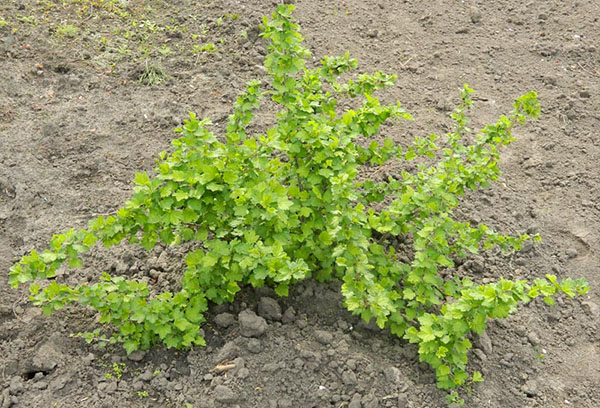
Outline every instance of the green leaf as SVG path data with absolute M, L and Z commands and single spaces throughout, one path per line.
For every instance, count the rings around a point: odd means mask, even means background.
M 134 183 L 137 185 L 144 186 L 148 186 L 150 183 L 150 179 L 147 173 L 137 173 L 135 174 Z
M 123 347 L 125 348 L 127 355 L 131 354 L 131 353 L 139 348 L 139 345 L 135 342 L 131 340 L 124 342 Z
M 481 373 L 478 371 L 474 371 L 476 372 L 473 372 L 472 380 L 471 381 L 475 383 L 477 382 L 481 382 L 483 381 L 483 377 Z

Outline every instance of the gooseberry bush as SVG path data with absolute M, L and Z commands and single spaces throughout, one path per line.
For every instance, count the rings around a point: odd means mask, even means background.
M 452 115 L 456 128 L 443 138 L 433 135 L 415 138 L 407 148 L 389 138 L 382 143 L 364 141 L 373 138 L 386 120 L 412 120 L 400 104 L 384 105 L 373 94 L 394 84 L 396 76 L 380 72 L 360 75 L 348 80 L 339 79 L 357 68 L 357 61 L 348 56 L 323 58 L 316 69 L 305 66 L 309 51 L 303 47 L 298 25 L 292 20 L 293 5 L 280 5 L 270 19 L 264 17 L 261 36 L 270 41 L 265 62 L 268 82 L 250 81 L 235 103 L 222 138 L 209 131 L 210 121 L 191 114 L 172 144 L 172 153 L 161 153 L 152 177 L 146 173 L 136 173 L 133 197 L 113 216 L 92 219 L 86 228 L 52 236 L 49 249 L 30 252 L 11 268 L 9 280 L 13 288 L 29 282 L 30 300 L 47 314 L 75 303 L 99 312 L 101 327 L 84 335 L 88 341 L 99 340 L 122 344 L 128 353 L 161 342 L 169 347 L 182 348 L 205 344 L 200 329 L 208 303 L 231 302 L 244 285 L 273 287 L 278 295 L 286 296 L 291 285 L 308 278 L 340 281 L 344 302 L 349 311 L 419 346 L 419 358 L 434 368 L 439 388 L 450 389 L 482 380 L 481 373 L 468 371 L 467 362 L 471 333 L 482 334 L 488 319 L 503 318 L 515 311 L 517 306 L 541 295 L 549 305 L 560 291 L 572 298 L 589 290 L 584 280 L 558 280 L 552 274 L 532 282 L 500 279 L 495 283 L 479 284 L 453 273 L 456 260 L 496 247 L 508 252 L 521 249 L 523 242 L 536 237 L 503 235 L 482 224 L 475 226 L 452 218 L 464 191 L 482 188 L 499 178 L 499 149 L 512 141 L 512 127 L 538 115 L 540 109 L 534 91 L 516 99 L 513 111 L 475 134 L 467 127 L 472 91 L 466 84 L 461 93 L 462 102 Z M 158 244 L 176 245 L 195 240 L 196 249 L 187 254 L 179 292 L 152 295 L 147 283 L 102 273 L 98 282 L 69 286 L 55 275 L 65 262 L 72 268 L 82 267 L 82 255 L 99 242 L 108 248 L 125 240 L 149 250 Z M 406 170 L 383 181 L 358 178 L 361 168 L 381 166 L 391 161 L 420 163 L 413 172 Z M 249 125 L 265 97 L 280 107 L 275 125 L 262 134 L 249 134 Z M 410 254 L 399 254 L 390 242 L 394 238 L 412 246 Z M 356 100 L 358 108 L 340 111 L 339 100 Z

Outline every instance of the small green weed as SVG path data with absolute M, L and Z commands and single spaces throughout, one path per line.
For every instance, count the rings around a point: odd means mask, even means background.
M 80 30 L 79 28 L 70 24 L 65 24 L 67 25 L 59 25 L 56 30 L 56 32 L 59 37 L 63 37 L 74 38 Z
M 214 43 L 207 43 L 205 44 L 197 45 L 197 44 L 193 46 L 192 51 L 192 52 L 197 54 L 206 52 L 207 53 L 213 53 L 217 52 L 217 48 Z
M 38 21 L 36 17 L 32 15 L 28 16 L 18 16 L 17 19 L 18 21 L 29 24 L 36 25 L 38 24 Z
M 139 83 L 149 86 L 159 85 L 169 80 L 168 76 L 160 65 L 146 63 L 144 69 L 138 78 Z
M 108 380 L 115 378 L 119 381 L 121 379 L 126 368 L 126 364 L 124 363 L 113 363 L 111 367 L 111 371 L 108 372 L 104 374 L 104 377 Z

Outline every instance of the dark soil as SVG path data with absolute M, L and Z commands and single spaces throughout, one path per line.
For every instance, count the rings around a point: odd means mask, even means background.
M 489 190 L 466 197 L 461 212 L 466 219 L 484 222 L 505 233 L 540 232 L 544 242 L 507 259 L 490 253 L 471 259 L 461 268 L 482 283 L 499 278 L 534 278 L 551 272 L 562 277 L 585 277 L 591 285 L 590 294 L 575 300 L 561 299 L 554 309 L 534 301 L 507 320 L 492 322 L 471 355 L 472 366 L 482 371 L 486 381 L 473 387 L 465 402 L 468 407 L 570 407 L 595 408 L 600 406 L 600 78 L 600 7 L 596 0 L 518 2 L 509 0 L 425 2 L 370 0 L 297 1 L 296 15 L 313 55 L 352 53 L 364 71 L 382 70 L 400 75 L 397 85 L 383 96 L 386 101 L 401 100 L 416 119 L 414 124 L 383 129 L 399 140 L 448 129 L 448 113 L 458 101 L 458 89 L 467 81 L 478 93 L 474 123 L 479 127 L 510 109 L 513 98 L 536 89 L 543 107 L 540 119 L 516 131 L 517 140 L 503 154 L 503 178 Z M 131 195 L 134 172 L 151 169 L 158 152 L 168 149 L 173 130 L 191 110 L 222 125 L 234 99 L 247 80 L 263 77 L 264 42 L 257 35 L 261 16 L 271 13 L 277 2 L 228 0 L 214 1 L 2 0 L 0 6 L 0 270 L 5 271 L 31 248 L 45 249 L 52 233 L 83 226 L 96 215 L 114 212 Z M 204 328 L 209 346 L 178 352 L 159 347 L 127 357 L 120 347 L 101 349 L 71 335 L 95 327 L 95 317 L 78 308 L 47 317 L 27 302 L 27 291 L 9 289 L 6 274 L 0 281 L 0 407 L 327 407 L 444 407 L 446 394 L 436 388 L 432 371 L 418 362 L 416 348 L 360 322 L 343 309 L 337 285 L 302 284 L 283 300 L 267 290 L 245 290 L 234 304 L 212 308 L 210 323 Z M 150 277 L 163 289 L 179 279 L 182 252 L 173 247 L 148 253 L 125 245 L 110 252 L 94 250 L 85 269 L 64 278 L 81 281 L 96 279 L 100 271 Z M 260 320 L 249 311 L 268 318 L 264 334 L 240 331 L 238 315 L 244 321 Z

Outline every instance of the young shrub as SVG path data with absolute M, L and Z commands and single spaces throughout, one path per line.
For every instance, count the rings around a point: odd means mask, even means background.
M 467 361 L 471 333 L 481 334 L 489 318 L 503 318 L 516 310 L 516 306 L 541 295 L 549 305 L 559 291 L 571 298 L 589 290 L 584 280 L 557 280 L 552 274 L 533 282 L 504 280 L 479 286 L 466 278 L 439 273 L 454 266 L 454 260 L 495 246 L 507 251 L 519 250 L 525 240 L 538 237 L 501 235 L 482 224 L 474 226 L 451 217 L 465 191 L 485 187 L 499 177 L 499 150 L 513 140 L 512 127 L 540 114 L 534 91 L 517 99 L 511 112 L 472 136 L 465 113 L 472 107 L 471 90 L 466 84 L 461 94 L 462 102 L 452 115 L 456 125 L 443 141 L 436 135 L 416 139 L 406 150 L 390 139 L 362 147 L 359 140 L 372 138 L 386 120 L 412 120 L 399 104 L 382 105 L 373 93 L 394 84 L 396 76 L 380 72 L 363 74 L 342 83 L 339 75 L 357 69 L 357 61 L 348 56 L 323 58 L 318 68 L 305 67 L 309 51 L 302 46 L 302 37 L 291 17 L 294 6 L 280 5 L 270 19 L 264 18 L 261 36 L 270 41 L 264 65 L 268 75 L 267 86 L 252 80 L 234 104 L 223 138 L 218 138 L 209 130 L 210 122 L 190 114 L 173 145 L 173 153 L 161 153 L 153 176 L 136 173 L 133 196 L 115 216 L 92 219 L 87 228 L 53 236 L 49 249 L 28 254 L 9 270 L 11 286 L 30 283 L 31 301 L 48 314 L 76 302 L 99 312 L 103 327 L 85 335 L 88 341 L 98 338 L 123 344 L 128 353 L 161 342 L 170 347 L 182 348 L 205 343 L 199 332 L 208 303 L 231 302 L 241 287 L 271 285 L 280 296 L 287 296 L 289 286 L 306 278 L 341 281 L 345 305 L 351 312 L 419 346 L 419 357 L 435 370 L 438 386 L 447 390 L 482 380 L 480 372 L 469 373 Z M 99 241 L 108 248 L 126 239 L 149 250 L 160 242 L 169 246 L 196 240 L 198 248 L 186 256 L 180 292 L 150 296 L 146 283 L 102 273 L 97 283 L 69 286 L 60 282 L 55 271 L 65 262 L 74 269 L 82 265 L 81 255 Z M 386 181 L 356 180 L 362 165 L 380 166 L 389 161 L 411 161 L 423 158 L 440 159 L 433 165 L 420 164 L 415 172 L 404 171 Z M 250 135 L 246 130 L 265 96 L 280 106 L 276 124 L 264 134 Z M 412 245 L 412 252 L 402 261 L 390 243 L 391 237 Z M 338 98 L 361 98 L 360 108 L 339 111 Z

